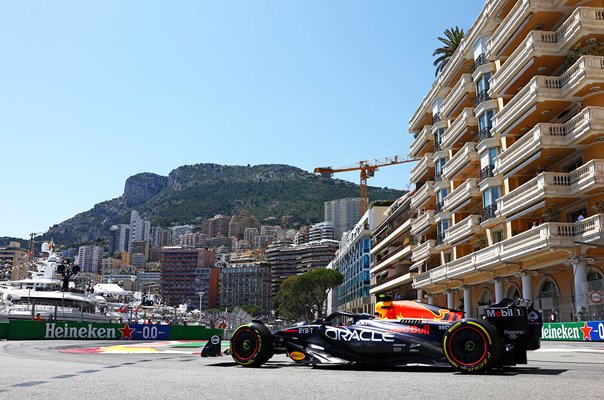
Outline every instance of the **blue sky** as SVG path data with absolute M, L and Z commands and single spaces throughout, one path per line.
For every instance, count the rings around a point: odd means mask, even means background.
M 482 9 L 484 0 L 383 1 L 283 1 L 97 1 L 52 1 L 4 2 L 0 4 L 0 131 L 2 190 L 0 205 L 0 236 L 27 237 L 30 232 L 44 232 L 51 226 L 122 194 L 125 180 L 136 173 L 149 172 L 165 175 L 180 165 L 210 162 L 231 165 L 286 163 L 311 172 L 315 166 L 347 166 L 362 160 L 407 154 L 411 138 L 407 122 L 434 81 L 433 52 L 444 29 L 457 25 L 467 31 Z M 406 189 L 410 165 L 384 167 L 369 181 L 369 185 Z M 338 178 L 359 182 L 358 173 L 336 174 Z

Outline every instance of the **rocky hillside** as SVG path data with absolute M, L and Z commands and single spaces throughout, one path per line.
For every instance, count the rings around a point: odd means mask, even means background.
M 359 195 L 358 185 L 342 180 L 324 178 L 289 165 L 228 166 L 212 164 L 184 165 L 172 171 L 168 177 L 143 172 L 126 179 L 124 193 L 120 197 L 97 204 L 90 210 L 81 213 L 68 220 L 54 226 L 45 234 L 45 238 L 53 237 L 55 242 L 62 245 L 93 242 L 107 238 L 111 224 L 128 223 L 131 210 L 136 209 L 142 217 L 151 221 L 152 225 L 165 227 L 187 224 L 197 225 L 204 219 L 218 214 L 233 215 L 242 210 L 247 210 L 259 219 L 278 224 L 284 214 L 291 214 L 290 224 L 294 227 L 318 222 L 323 219 L 323 202 L 346 197 L 355 197 Z M 403 191 L 370 187 L 369 192 L 370 201 L 395 199 L 402 195 Z

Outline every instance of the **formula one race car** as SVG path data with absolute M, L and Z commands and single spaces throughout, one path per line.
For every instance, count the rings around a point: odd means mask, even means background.
M 336 312 L 311 324 L 292 327 L 272 332 L 259 320 L 238 327 L 233 333 L 230 343 L 230 353 L 237 364 L 247 367 L 258 367 L 268 361 L 276 353 L 286 353 L 295 363 L 312 365 L 353 363 L 386 366 L 413 365 L 450 365 L 464 373 L 480 373 L 492 368 L 527 363 L 526 350 L 539 349 L 542 321 L 540 313 L 534 310 L 530 301 L 505 299 L 499 303 L 488 307 L 484 320 L 463 318 L 463 312 L 412 301 L 381 301 L 376 304 L 377 317 L 367 314 Z M 209 341 L 202 352 L 202 356 L 220 355 L 220 340 Z M 343 318 L 349 321 L 343 325 L 338 325 L 336 321 Z

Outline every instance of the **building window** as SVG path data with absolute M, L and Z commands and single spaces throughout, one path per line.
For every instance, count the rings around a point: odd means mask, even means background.
M 438 182 L 442 180 L 444 166 L 447 160 L 446 158 L 440 158 L 436 160 L 435 165 L 435 181 Z
M 449 220 L 446 219 L 438 221 L 437 226 L 437 236 L 436 241 L 437 245 L 441 244 L 444 242 L 445 234 L 448 229 L 450 224 Z
M 445 129 L 443 128 L 439 128 L 434 134 L 434 150 L 436 151 L 440 151 L 441 149 L 442 140 L 444 133 Z
M 503 241 L 504 237 L 503 230 L 499 230 L 497 231 L 493 231 L 492 234 L 493 243 L 498 243 L 502 241 Z
M 444 205 L 444 200 L 448 194 L 448 189 L 444 188 L 444 189 L 437 190 L 436 195 L 436 210 L 435 210 L 437 214 L 443 211 Z
M 493 172 L 497 155 L 498 155 L 498 150 L 495 146 L 490 148 L 488 148 L 480 154 L 481 159 L 480 164 L 481 162 L 481 166 L 480 179 L 482 180 L 493 176 Z
M 487 110 L 478 116 L 479 128 L 479 144 L 483 140 L 487 139 L 491 137 L 492 119 L 493 119 L 494 111 L 492 110 Z
M 476 106 L 483 102 L 490 99 L 488 92 L 490 88 L 490 83 L 491 73 L 485 73 L 480 76 L 476 82 L 476 94 L 477 92 Z

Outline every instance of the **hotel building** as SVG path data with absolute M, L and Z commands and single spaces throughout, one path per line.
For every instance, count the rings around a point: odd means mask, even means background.
M 604 58 L 604 45 L 604 2 L 567 0 L 488 0 L 477 19 L 410 119 L 409 131 L 414 135 L 409 154 L 420 159 L 409 175 L 415 189 L 410 198 L 410 230 L 418 241 L 410 243 L 411 258 L 419 273 L 411 280 L 418 297 L 437 304 L 462 308 L 468 316 L 479 316 L 485 306 L 502 298 L 519 296 L 533 300 L 546 316 L 554 313 L 562 320 L 574 320 L 584 306 L 591 318 L 602 318 L 604 310 L 599 302 L 604 274 Z M 408 276 L 395 273 L 396 279 L 408 280 Z

